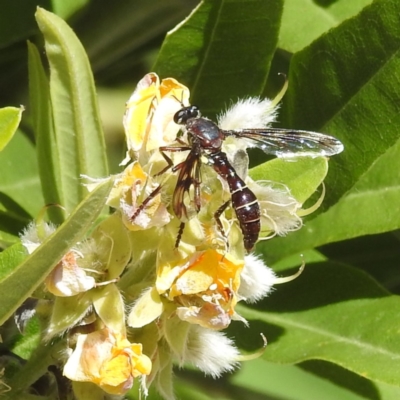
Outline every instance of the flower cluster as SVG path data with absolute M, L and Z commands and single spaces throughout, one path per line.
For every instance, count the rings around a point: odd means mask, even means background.
M 184 129 L 174 122 L 174 114 L 189 104 L 189 90 L 173 78 L 161 80 L 152 72 L 141 80 L 127 104 L 124 122 L 128 149 L 123 172 L 113 178 L 115 182 L 107 203 L 115 212 L 99 224 L 86 241 L 79 243 L 66 254 L 45 281 L 46 288 L 55 298 L 52 314 L 47 331 L 47 339 L 64 333 L 68 338 L 64 375 L 75 382 L 74 391 L 84 386 L 93 383 L 111 395 L 124 395 L 132 386 L 135 378 L 140 377 L 144 395 L 152 383 L 167 400 L 174 398 L 170 380 L 174 363 L 181 365 L 191 363 L 214 378 L 235 368 L 241 357 L 233 342 L 221 332 L 233 320 L 248 322 L 235 311 L 238 301 L 254 302 L 266 296 L 278 279 L 256 256 L 247 254 L 243 241 L 243 234 L 232 205 L 228 205 L 231 195 L 227 182 L 212 169 L 201 154 L 192 160 L 193 170 L 187 160 L 191 143 Z M 288 187 L 265 181 L 257 182 L 248 177 L 247 143 L 230 137 L 222 144 L 229 161 L 249 189 L 256 195 L 260 208 L 260 239 L 298 229 L 302 223 L 299 214 L 302 205 L 290 194 Z M 225 129 L 262 128 L 274 121 L 277 102 L 251 98 L 235 105 L 219 118 L 218 124 Z M 46 224 L 41 230 L 35 225 L 30 226 L 23 235 L 22 242 L 31 253 L 55 228 Z M 200 162 L 200 176 L 193 171 Z M 219 216 L 217 224 L 214 217 L 217 212 Z M 173 151 L 176 146 L 181 147 L 180 151 Z

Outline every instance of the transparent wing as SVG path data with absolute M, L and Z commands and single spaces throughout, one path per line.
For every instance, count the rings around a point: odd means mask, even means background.
M 175 171 L 179 171 L 177 182 L 173 196 L 173 208 L 176 215 L 181 221 L 187 221 L 199 212 L 201 207 L 200 196 L 201 175 L 200 174 L 201 160 L 198 154 L 192 150 L 184 161 L 177 165 L 172 169 Z
M 273 128 L 267 128 L 263 129 L 223 130 L 224 136 L 232 136 L 241 139 L 246 139 L 250 147 L 257 147 L 264 151 L 265 153 L 275 155 L 279 157 L 288 157 L 309 156 L 313 157 L 320 156 L 331 156 L 340 153 L 343 149 L 343 144 L 338 140 L 331 136 L 319 133 L 307 131 Z

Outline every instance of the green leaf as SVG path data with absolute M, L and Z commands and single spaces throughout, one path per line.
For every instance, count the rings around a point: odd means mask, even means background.
M 17 243 L 3 251 L 0 256 L 0 281 L 4 279 L 13 272 L 16 267 L 27 257 L 27 253 L 25 247 L 21 243 Z
M 47 338 L 51 338 L 66 331 L 68 329 L 77 324 L 87 313 L 89 308 L 92 304 L 91 292 L 85 292 L 74 296 L 64 297 L 57 296 L 55 299 L 54 304 L 46 333 L 47 333 Z
M 400 81 L 392 78 L 400 72 L 400 32 L 398 28 L 400 24 L 400 2 L 391 0 L 376 0 L 356 17 L 346 21 L 320 38 L 302 51 L 294 55 L 290 66 L 289 89 L 285 98 L 281 118 L 285 126 L 314 130 L 330 133 L 343 141 L 345 149 L 343 153 L 332 158 L 329 173 L 326 181 L 327 191 L 326 205 L 331 205 L 353 186 L 380 156 L 395 144 L 400 134 L 397 126 L 400 122 L 400 102 L 396 100 L 400 89 Z
M 81 183 L 81 175 L 87 175 L 93 177 L 103 177 L 107 175 L 107 166 L 104 143 L 104 139 L 99 119 L 93 78 L 90 68 L 89 62 L 82 46 L 73 32 L 63 20 L 51 13 L 39 8 L 36 14 L 36 19 L 45 39 L 46 52 L 50 66 L 50 94 L 54 127 L 54 139 L 49 136 L 51 132 L 44 132 L 48 136 L 43 139 L 49 141 L 48 149 L 56 150 L 56 155 L 59 160 L 60 170 L 58 178 L 58 184 L 61 200 L 61 205 L 70 213 L 84 197 L 85 189 Z M 45 111 L 39 115 L 45 115 L 49 105 L 44 97 L 43 104 Z M 36 131 L 37 136 L 41 133 Z M 53 167 L 50 163 L 49 168 Z
M 105 396 L 104 391 L 98 386 L 90 382 L 82 382 L 73 381 L 72 386 L 75 400 L 103 400 Z
M 396 212 L 397 206 L 400 202 L 400 192 L 398 172 L 400 168 L 400 140 L 391 148 L 387 152 L 377 159 L 369 171 L 364 175 L 350 192 L 326 212 L 307 222 L 305 226 L 300 230 L 291 234 L 287 237 L 274 239 L 271 243 L 265 243 L 259 247 L 267 256 L 270 262 L 278 260 L 288 255 L 293 254 L 329 243 L 336 242 L 361 236 L 393 231 L 400 228 L 400 213 Z
M 98 0 L 88 4 L 83 15 L 74 23 L 74 29 L 87 50 L 97 80 L 102 78 L 108 81 L 116 76 L 120 79 L 123 72 L 129 82 L 143 74 L 143 67 L 136 68 L 138 61 L 145 62 L 144 68 L 149 68 L 149 60 L 142 60 L 151 56 L 151 63 L 155 55 L 151 54 L 155 44 L 159 47 L 160 36 L 164 37 L 166 32 L 178 23 L 190 13 L 198 1 L 194 0 L 185 1 L 177 0 L 153 0 L 149 2 L 145 2 L 138 0 L 129 1 L 121 0 L 115 0 L 111 2 L 107 0 Z M 63 0 L 56 0 L 61 4 L 68 3 Z
M 249 320 L 255 335 L 262 331 L 267 337 L 269 344 L 263 356 L 268 360 L 281 363 L 298 363 L 305 360 L 316 359 L 333 362 L 367 378 L 394 385 L 398 384 L 398 368 L 400 356 L 400 323 L 396 316 L 400 301 L 399 296 L 391 296 L 367 275 L 358 270 L 339 264 L 326 262 L 317 264 L 307 265 L 303 274 L 293 282 L 283 285 L 267 299 L 256 305 L 257 309 L 238 311 Z M 256 339 L 247 337 L 248 343 L 255 343 Z
M 308 157 L 304 157 L 291 160 L 279 159 L 274 159 L 256 167 L 251 170 L 251 177 L 255 180 L 265 180 L 284 184 L 290 188 L 291 193 L 300 203 L 304 203 L 317 189 L 323 181 L 328 171 L 328 160 L 323 157 L 312 158 Z
M 53 9 L 54 13 L 61 17 L 61 18 L 66 19 L 85 6 L 91 1 L 87 0 L 71 0 L 67 1 L 61 0 L 52 0 Z
M 205 114 L 216 113 L 230 100 L 239 96 L 260 95 L 264 90 L 272 57 L 275 51 L 283 5 L 283 0 L 256 0 L 244 3 L 233 0 L 204 0 L 182 25 L 181 24 L 167 35 L 162 47 L 154 70 L 162 77 L 172 76 L 188 86 L 191 91 L 192 102 L 198 103 Z
M 58 230 L 44 241 L 38 249 L 28 257 L 9 274 L 0 281 L 0 291 L 2 294 L 2 302 L 0 312 L 0 324 L 10 317 L 15 310 L 19 307 L 26 298 L 28 298 L 64 255 L 77 241 L 81 240 L 93 223 L 103 208 L 106 198 L 112 186 L 112 181 L 108 181 L 98 186 L 93 192 L 92 191 Z
M 26 360 L 29 359 L 36 349 L 40 344 L 42 337 L 42 328 L 43 326 L 40 322 L 38 317 L 36 316 L 31 317 L 24 327 L 23 334 L 19 334 L 18 336 L 13 338 L 14 339 L 11 348 L 14 354 L 15 354 Z
M 301 50 L 330 29 L 338 25 L 346 19 L 356 15 L 364 7 L 371 3 L 373 0 L 354 0 L 350 1 L 346 0 L 327 1 L 325 0 L 312 2 L 307 0 L 286 0 L 284 11 L 282 17 L 282 25 L 279 37 L 279 47 L 289 52 L 294 53 Z
M 0 150 L 1 152 L 4 148 L 10 141 L 14 135 L 20 123 L 23 110 L 23 106 L 19 108 L 11 107 L 0 108 Z
M 65 344 L 62 340 L 57 343 L 50 345 L 47 343 L 40 343 L 30 358 L 15 374 L 6 381 L 12 389 L 11 391 L 7 393 L 7 399 L 14 400 L 27 399 L 25 400 L 35 399 L 24 392 L 28 388 L 46 374 L 50 365 L 54 365 L 54 361 L 65 348 Z
M 36 135 L 36 140 L 37 156 L 43 195 L 47 204 L 63 204 L 61 181 L 60 179 L 61 173 L 60 160 L 58 156 L 58 149 L 54 130 L 54 126 L 50 98 L 50 90 L 49 83 L 42 64 L 40 55 L 35 45 L 28 42 L 29 89 L 33 128 Z M 48 212 L 53 222 L 60 223 L 64 220 L 64 213 L 62 209 L 58 207 L 50 207 Z
M 41 194 L 35 150 L 31 142 L 18 130 L 8 145 L 0 154 L 0 192 L 4 194 L 15 203 L 16 203 L 32 216 L 36 216 L 45 203 Z M 25 216 L 20 213 L 20 217 Z
M 342 101 L 338 96 L 336 113 L 327 124 L 327 130 L 345 136 L 345 149 L 343 153 L 332 158 L 327 181 L 327 198 L 323 204 L 329 205 L 353 185 L 355 185 L 335 206 L 306 224 L 300 231 L 291 234 L 286 238 L 278 238 L 268 243 L 264 243 L 258 247 L 271 262 L 301 251 L 329 243 L 365 235 L 386 232 L 400 228 L 400 220 L 399 213 L 395 211 L 400 201 L 400 191 L 398 185 L 398 170 L 400 166 L 400 141 L 396 121 L 400 121 L 400 103 L 393 100 L 400 90 L 400 84 L 391 78 L 400 70 L 400 36 L 397 26 L 392 25 L 393 15 L 399 16 L 393 11 L 396 6 L 400 14 L 400 4 L 389 1 L 377 1 L 356 18 L 347 22 L 314 44 L 314 59 L 325 40 L 335 49 L 334 39 L 338 42 L 356 31 L 360 32 L 360 40 L 372 41 L 368 48 L 372 53 L 362 57 L 367 60 L 362 64 L 371 75 L 368 80 L 364 75 L 365 81 L 359 89 L 354 88 L 354 97 L 346 101 L 344 93 Z M 378 47 L 377 38 L 372 38 L 364 26 L 366 19 L 373 16 L 378 17 L 383 30 L 385 20 L 388 25 L 387 32 L 380 32 L 383 47 Z M 374 57 L 379 57 L 379 52 L 386 52 L 387 61 L 374 61 Z M 332 107 L 332 94 L 326 94 L 327 108 Z M 325 111 L 317 110 L 312 118 L 316 120 Z M 332 78 L 327 75 L 321 85 L 327 84 Z M 346 74 L 337 72 L 344 79 L 343 86 L 348 78 Z M 393 34 L 392 41 L 382 36 Z M 307 73 L 302 73 L 302 79 L 308 80 Z M 337 95 L 344 89 L 336 88 Z M 399 35 L 396 43 L 394 35 Z M 302 101 L 309 106 L 310 101 Z M 301 119 L 300 114 L 293 117 Z M 354 65 L 348 60 L 349 66 Z
M 335 382 L 336 376 L 319 376 L 302 367 L 303 365 L 298 366 L 288 365 L 279 365 L 268 362 L 264 359 L 258 359 L 249 362 L 243 363 L 239 372 L 231 377 L 230 382 L 237 388 L 236 390 L 242 391 L 242 398 L 249 398 L 250 394 L 260 394 L 274 399 L 301 400 L 319 399 L 328 400 L 352 400 L 373 399 L 377 389 L 373 383 L 348 371 L 335 366 L 336 372 L 340 371 L 342 379 L 348 379 L 352 385 L 340 385 L 344 381 Z M 318 364 L 320 371 L 327 363 L 319 362 L 313 362 Z M 247 397 L 243 395 L 247 389 Z M 266 351 L 268 353 L 268 344 Z M 286 384 L 290 381 L 290 385 Z
M 223 400 L 229 398 L 222 395 L 223 389 L 221 383 L 214 380 L 207 387 L 205 384 L 201 385 L 202 390 L 200 392 L 198 383 L 203 383 L 201 382 L 194 382 L 198 384 L 193 384 L 188 380 L 179 379 L 179 375 L 177 380 L 175 378 L 174 385 L 174 391 L 179 399 L 202 400 Z M 212 388 L 212 383 L 218 386 L 218 390 L 219 394 L 215 393 L 217 392 L 213 386 Z M 207 395 L 207 390 L 213 391 L 214 388 L 214 393 Z

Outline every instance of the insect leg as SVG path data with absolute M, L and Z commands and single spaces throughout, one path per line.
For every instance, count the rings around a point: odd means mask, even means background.
M 177 249 L 181 240 L 182 235 L 185 227 L 185 223 L 183 222 L 181 222 L 179 228 L 175 244 L 175 248 Z
M 143 201 L 142 203 L 136 210 L 131 217 L 131 221 L 134 221 L 140 213 L 142 211 L 143 211 L 146 206 L 161 190 L 161 185 L 158 185 Z
M 159 172 L 154 175 L 154 177 L 159 176 L 166 172 L 168 170 L 174 166 L 173 162 L 170 157 L 165 154 L 165 152 L 178 152 L 187 151 L 191 150 L 191 147 L 185 146 L 175 147 L 177 146 L 164 146 L 159 148 L 159 150 L 161 154 L 167 163 L 167 166 L 164 168 Z
M 230 204 L 231 202 L 231 200 L 229 200 L 226 202 L 220 207 L 218 209 L 215 213 L 214 216 L 216 222 L 219 230 L 225 238 L 225 234 L 224 229 L 222 223 L 220 219 L 221 216 Z

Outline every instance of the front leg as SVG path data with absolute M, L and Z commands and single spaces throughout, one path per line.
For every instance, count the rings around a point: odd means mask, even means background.
M 159 176 L 163 174 L 168 170 L 174 166 L 173 162 L 170 157 L 165 154 L 165 152 L 180 152 L 187 151 L 191 150 L 191 147 L 187 146 L 182 146 L 178 147 L 174 146 L 163 146 L 159 148 L 159 150 L 161 154 L 167 163 L 167 166 L 153 176 L 155 177 Z

